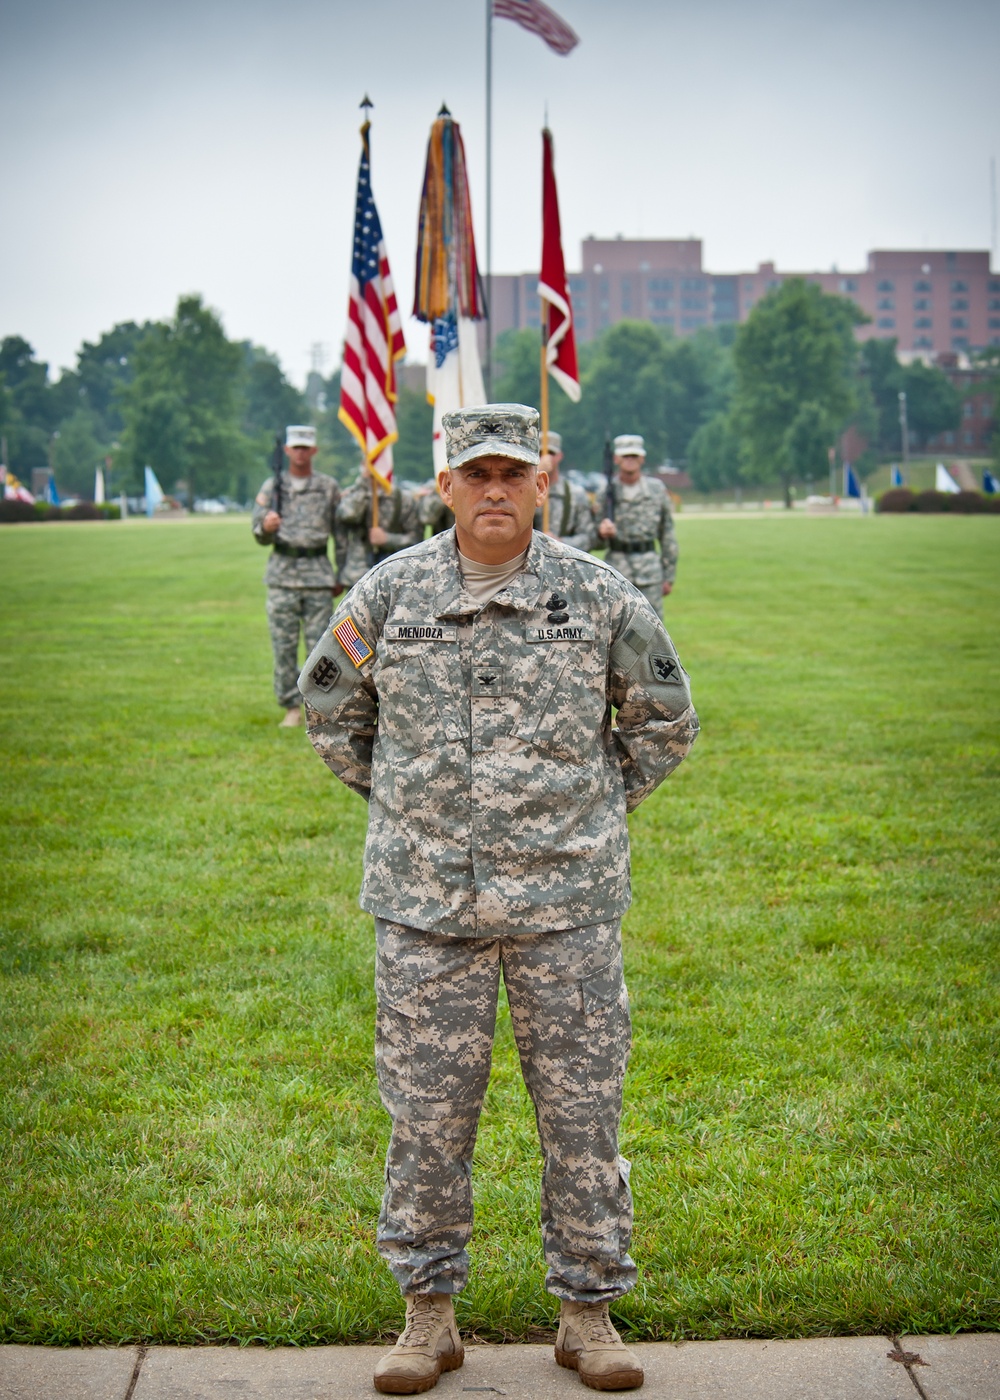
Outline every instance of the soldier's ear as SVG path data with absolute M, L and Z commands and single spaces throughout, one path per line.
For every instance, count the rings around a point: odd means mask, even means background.
M 452 475 L 450 469 L 439 473 L 437 481 L 440 494 L 446 505 L 452 507 Z
M 536 476 L 536 504 L 541 505 L 548 495 L 549 483 L 549 474 L 543 469 L 538 469 Z

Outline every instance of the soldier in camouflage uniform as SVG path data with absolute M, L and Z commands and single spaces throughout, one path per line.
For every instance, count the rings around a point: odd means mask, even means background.
M 267 478 L 256 498 L 252 518 L 253 535 L 259 544 L 273 546 L 264 577 L 267 588 L 267 614 L 274 658 L 274 692 L 279 705 L 286 711 L 280 726 L 291 727 L 301 724 L 301 698 L 297 687 L 299 634 L 302 629 L 307 654 L 314 648 L 329 619 L 335 580 L 328 554 L 328 539 L 334 533 L 336 508 L 340 497 L 339 485 L 328 476 L 311 470 L 316 451 L 316 429 L 308 425 L 294 425 L 287 427 L 285 452 L 289 460 L 289 472 L 283 472 L 281 514 L 275 512 L 275 478 Z
M 661 482 L 641 474 L 646 454 L 642 436 L 627 434 L 614 439 L 614 461 L 618 468 L 618 478 L 612 485 L 615 509 L 613 521 L 605 515 L 598 527 L 598 537 L 608 545 L 606 560 L 643 592 L 659 616 L 662 606 L 662 597 L 670 593 L 675 579 L 678 550 L 669 495 Z
M 437 489 L 432 487 L 421 497 L 419 502 L 421 523 L 430 530 L 432 535 L 441 533 L 454 525 L 454 515 L 450 508 L 446 505 Z
M 312 744 L 335 774 L 370 803 L 360 905 L 376 918 L 377 1079 L 392 1125 L 377 1243 L 406 1297 L 406 1326 L 396 1346 L 376 1369 L 375 1386 L 384 1393 L 417 1393 L 463 1362 L 451 1299 L 466 1283 L 472 1218 L 471 1166 L 478 1120 L 488 1080 L 499 983 L 503 975 L 525 1081 L 534 1102 L 544 1156 L 541 1220 L 549 1290 L 562 1300 L 556 1359 L 596 1389 L 630 1389 L 642 1383 L 642 1371 L 611 1325 L 607 1304 L 634 1286 L 628 1162 L 619 1154 L 617 1135 L 631 1033 L 619 927 L 630 898 L 627 814 L 685 758 L 698 729 L 685 674 L 662 624 L 636 589 L 605 563 L 531 529 L 547 480 L 538 469 L 538 412 L 521 405 L 493 405 L 444 416 L 449 466 L 442 485 L 457 526 L 373 568 L 342 602 L 300 677 Z
M 548 534 L 566 544 L 585 552 L 593 548 L 596 541 L 596 525 L 588 496 L 584 490 L 559 475 L 563 455 L 561 434 L 548 431 L 549 452 L 541 456 L 541 464 L 548 476 Z M 544 506 L 535 511 L 534 529 L 543 530 Z
M 372 565 L 421 540 L 424 534 L 418 503 L 409 490 L 394 481 L 389 496 L 380 492 L 378 505 L 379 525 L 372 525 L 372 480 L 369 467 L 363 464 L 358 480 L 343 492 L 337 511 L 337 548 L 338 566 L 337 583 L 346 589 L 352 587 Z

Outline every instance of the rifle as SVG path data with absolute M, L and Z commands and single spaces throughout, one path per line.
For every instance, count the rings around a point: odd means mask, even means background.
M 603 469 L 606 481 L 605 502 L 605 518 L 613 521 L 615 512 L 614 481 L 614 463 L 611 437 L 608 431 L 605 438 L 603 462 Z
M 284 450 L 281 436 L 277 434 L 271 462 L 273 482 L 272 483 L 272 493 L 271 508 L 276 514 L 281 515 L 282 495 L 282 471 L 284 459 Z

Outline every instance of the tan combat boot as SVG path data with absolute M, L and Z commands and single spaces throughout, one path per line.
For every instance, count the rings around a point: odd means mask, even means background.
M 278 727 L 296 727 L 300 725 L 302 721 L 301 707 L 295 706 L 286 709 L 286 712 Z
M 451 1294 L 406 1294 L 406 1316 L 405 1327 L 392 1350 L 378 1362 L 374 1376 L 375 1389 L 384 1394 L 409 1395 L 425 1392 L 435 1386 L 443 1371 L 459 1369 L 464 1362 L 464 1349 L 457 1331 Z
M 577 1370 L 581 1381 L 590 1388 L 606 1391 L 636 1389 L 643 1385 L 644 1375 L 643 1369 L 625 1345 L 611 1322 L 607 1303 L 588 1304 L 562 1300 L 560 1322 L 554 1355 L 560 1366 Z

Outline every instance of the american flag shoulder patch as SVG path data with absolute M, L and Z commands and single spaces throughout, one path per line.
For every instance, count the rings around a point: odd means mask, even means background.
M 339 622 L 332 630 L 334 635 L 351 659 L 355 667 L 359 667 L 373 655 L 373 651 L 359 631 L 352 617 L 348 615 Z

